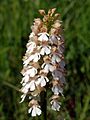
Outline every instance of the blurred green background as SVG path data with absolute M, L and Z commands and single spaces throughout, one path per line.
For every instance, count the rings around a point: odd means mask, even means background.
M 47 115 L 48 120 L 64 120 L 60 118 L 64 117 L 67 120 L 90 120 L 90 0 L 0 0 L 0 120 L 35 120 L 39 118 L 31 118 L 27 113 L 27 102 L 23 102 L 22 104 L 19 104 L 21 92 L 20 94 L 17 89 L 21 88 L 20 82 L 22 77 L 20 73 L 20 72 L 22 68 L 22 56 L 24 55 L 26 48 L 26 44 L 28 40 L 28 37 L 30 33 L 31 32 L 30 27 L 33 22 L 33 19 L 39 17 L 38 10 L 41 9 L 45 9 L 46 11 L 51 8 L 56 7 L 58 12 L 61 14 L 61 19 L 63 22 L 66 48 L 65 53 L 66 64 L 67 74 L 66 78 L 67 84 L 64 91 L 65 98 L 66 99 L 62 101 L 62 104 L 61 111 L 57 113 L 52 111 L 53 110 L 48 110 Z

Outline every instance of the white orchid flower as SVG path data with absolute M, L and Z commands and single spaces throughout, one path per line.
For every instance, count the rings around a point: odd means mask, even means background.
M 52 107 L 51 108 L 56 111 L 59 111 L 60 109 L 60 103 L 58 101 L 54 100 L 51 101 Z
M 29 81 L 29 75 L 25 75 L 22 79 L 22 81 L 20 82 L 23 86 Z M 23 84 L 24 82 L 25 84 Z
M 24 92 L 22 93 L 27 94 L 30 87 L 30 83 L 27 83 L 26 85 L 21 88 L 21 92 Z
M 49 34 L 45 32 L 41 33 L 39 33 L 38 36 L 39 36 L 38 39 L 40 41 L 48 41 L 49 39 Z
M 25 52 L 29 53 L 27 52 L 32 53 L 34 49 L 35 47 L 36 49 L 36 43 L 34 42 L 31 42 L 27 43 L 27 51 Z
M 29 114 L 30 112 L 32 117 L 33 117 L 37 115 L 39 115 L 37 116 L 41 115 L 41 113 L 40 106 L 33 105 L 28 111 Z
M 23 64 L 25 65 L 23 66 L 26 66 L 30 63 L 28 62 L 34 61 L 32 62 L 37 62 L 40 58 L 40 53 L 34 53 L 36 54 L 32 54 L 27 60 L 25 60 Z
M 40 54 L 42 55 L 46 54 L 47 55 L 51 53 L 51 47 L 49 46 L 43 46 L 41 49 Z
M 29 85 L 31 85 L 29 87 L 30 91 L 34 91 L 36 87 L 35 82 L 35 80 L 32 80 Z
M 63 90 L 60 86 L 56 85 L 52 87 L 52 92 L 53 90 L 54 94 L 59 95 L 60 92 L 63 97 Z
M 42 76 L 40 77 L 39 77 L 35 83 L 37 84 L 35 85 L 41 85 L 41 87 L 45 86 L 48 81 L 49 83 L 49 79 L 47 77 L 43 76 Z
M 31 77 L 34 77 L 37 73 L 37 69 L 31 66 L 30 67 L 26 72 L 24 72 L 23 76 L 28 75 Z
M 57 61 L 58 64 L 61 60 L 60 57 L 55 54 L 53 55 L 51 60 L 54 65 Z
M 50 71 L 51 72 L 52 72 L 56 69 L 55 68 L 52 64 L 48 63 L 49 64 L 43 63 L 41 67 L 42 69 L 43 67 L 44 72 L 47 73 Z
M 35 82 L 35 80 L 33 80 L 31 81 L 21 88 L 21 92 L 24 92 L 22 93 L 27 94 L 29 90 L 32 91 L 34 91 L 36 87 Z

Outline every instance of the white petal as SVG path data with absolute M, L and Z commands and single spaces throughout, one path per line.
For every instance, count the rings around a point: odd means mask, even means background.
M 25 86 L 26 85 L 25 81 L 23 84 L 22 82 L 22 86 Z
M 31 107 L 28 111 L 28 113 L 31 113 L 32 108 Z
M 36 116 L 36 107 L 33 107 L 32 110 L 32 114 L 31 114 L 33 117 Z
M 31 42 L 27 44 L 27 51 L 25 51 L 30 53 L 33 52 L 33 51 L 36 46 L 37 45 L 33 42 Z
M 33 31 L 29 36 L 29 38 L 32 38 L 35 34 Z
M 29 57 L 29 61 L 32 61 L 34 58 L 34 54 Z
M 40 52 L 41 55 L 44 55 L 45 51 L 43 47 Z
M 37 39 L 40 41 L 42 41 L 43 40 L 43 36 L 42 35 Z
M 46 84 L 46 82 L 44 78 L 42 78 L 41 81 L 41 87 L 45 86 Z
M 28 65 L 30 61 L 29 58 L 23 62 L 24 66 L 27 66 Z
M 47 63 L 44 68 L 44 70 L 47 74 L 49 71 L 49 65 Z
M 33 79 L 30 83 L 30 91 L 34 91 L 35 89 L 35 81 Z
M 45 46 L 45 52 L 46 54 L 50 54 L 50 52 L 51 52 L 49 48 Z
M 37 75 L 37 68 L 36 70 L 33 66 L 32 68 L 27 70 L 24 75 L 29 75 L 30 77 L 34 77 L 35 75 L 36 73 Z
M 60 62 L 61 60 L 57 55 L 53 55 L 52 59 L 52 63 Z
M 56 62 L 60 62 L 61 60 L 57 55 L 56 60 Z
M 55 63 L 55 56 L 53 56 L 52 59 L 52 63 Z
M 59 111 L 60 107 L 59 103 L 55 101 L 53 101 L 52 105 L 52 109 L 56 111 L 56 110 Z
M 36 114 L 39 115 L 41 114 L 41 110 L 37 107 L 36 108 Z
M 22 85 L 23 82 L 27 83 L 29 80 L 29 76 L 27 75 L 24 76 L 26 77 L 23 77 L 22 81 L 20 82 Z
M 59 90 L 57 86 L 53 86 L 55 87 L 52 87 L 52 92 L 53 90 L 54 94 L 58 94 L 57 95 L 59 94 Z
M 21 91 L 26 94 L 28 92 L 29 84 L 26 84 L 25 86 L 21 88 Z
M 34 55 L 31 55 L 28 59 L 23 62 L 24 66 L 27 66 L 31 60 L 32 61 L 34 59 Z
M 22 103 L 24 100 L 26 96 L 26 94 L 22 94 L 24 95 L 21 95 L 22 100 L 18 103 Z
M 52 109 L 56 111 L 56 109 L 52 104 Z
M 41 67 L 42 68 L 44 68 L 46 64 L 44 62 Z
M 49 69 L 52 73 L 55 69 L 55 67 L 54 66 L 49 64 Z
M 40 59 L 40 54 L 38 53 L 37 52 L 34 56 L 34 57 L 33 61 L 36 62 Z
M 40 77 L 39 79 L 35 81 L 36 86 L 38 86 L 39 85 L 41 80 L 40 81 Z
M 41 36 L 37 39 L 40 41 L 48 41 L 48 37 L 46 37 L 50 35 L 49 34 L 45 32 L 43 33 L 38 33 L 40 34 L 37 34 Z
M 36 76 L 34 75 L 37 74 L 37 69 L 35 69 L 33 68 L 30 74 L 31 78 L 32 77 Z
M 46 76 L 45 78 L 48 83 L 49 81 L 49 80 Z
M 43 39 L 44 41 L 48 41 L 48 37 L 45 35 L 43 35 Z

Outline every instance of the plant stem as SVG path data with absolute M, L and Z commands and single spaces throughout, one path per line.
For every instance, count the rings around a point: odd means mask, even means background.
M 90 96 L 87 95 L 86 98 L 84 107 L 82 112 L 80 116 L 80 119 L 78 120 L 84 120 L 85 118 L 86 112 L 87 112 L 90 100 Z
M 47 106 L 46 95 L 46 91 L 42 91 L 40 94 L 41 103 L 41 107 L 43 120 L 47 120 Z

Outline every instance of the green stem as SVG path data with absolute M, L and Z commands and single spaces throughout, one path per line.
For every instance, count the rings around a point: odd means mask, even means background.
M 9 87 L 14 89 L 15 90 L 19 92 L 22 92 L 19 90 L 20 89 L 16 87 L 10 83 L 4 81 L 3 84 Z
M 89 104 L 90 100 L 90 96 L 87 95 L 86 99 L 85 100 L 85 104 L 82 112 L 80 116 L 80 119 L 78 120 L 85 120 L 85 116 L 88 109 Z

